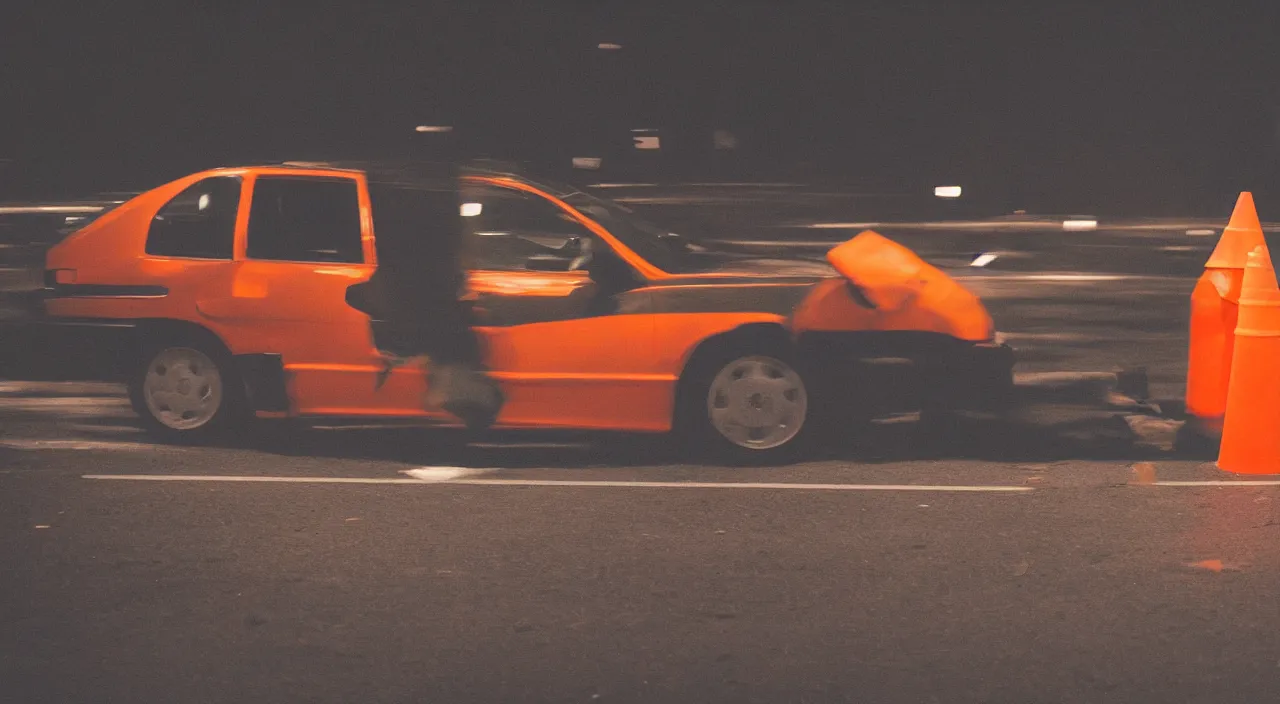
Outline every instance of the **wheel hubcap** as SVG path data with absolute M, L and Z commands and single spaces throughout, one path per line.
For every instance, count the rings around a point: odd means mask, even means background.
M 222 379 L 215 363 L 205 354 L 197 350 L 186 348 L 169 348 L 158 354 L 149 365 L 143 384 L 143 394 L 148 410 L 160 423 L 173 430 L 193 430 L 206 424 L 216 415 L 223 397 Z
M 795 437 L 804 423 L 807 409 L 807 395 L 802 381 L 797 372 L 784 362 L 766 356 L 752 356 L 736 360 L 725 366 L 712 381 L 707 400 L 708 410 L 713 427 L 724 437 L 740 447 L 762 450 L 781 446 Z

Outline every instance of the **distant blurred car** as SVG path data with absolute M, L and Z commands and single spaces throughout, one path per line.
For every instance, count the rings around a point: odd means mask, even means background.
M 883 358 L 910 361 L 929 408 L 980 406 L 1000 399 L 1011 383 L 1012 351 L 998 342 L 992 320 L 978 298 L 901 246 L 867 234 L 829 253 L 827 261 L 765 259 L 712 251 L 643 221 L 626 208 L 571 187 L 497 171 L 473 170 L 464 175 L 459 213 L 468 230 L 469 290 L 491 368 L 509 397 L 498 426 L 679 433 L 736 460 L 773 460 L 798 448 L 832 420 L 853 420 L 876 411 L 872 388 L 884 372 L 863 362 Z M 380 386 L 374 382 L 385 368 L 370 339 L 369 318 L 348 304 L 348 291 L 373 273 L 378 215 L 365 170 L 325 165 L 278 165 L 217 169 L 190 175 L 134 198 L 49 250 L 46 263 L 47 309 L 52 323 L 74 324 L 81 338 L 93 329 L 124 336 L 123 349 L 132 350 L 127 376 L 134 407 L 151 430 L 176 440 L 225 432 L 248 417 L 331 417 L 452 419 L 421 408 L 423 376 L 398 369 Z M 909 394 L 895 386 L 892 402 Z
M 35 294 L 41 289 L 44 257 L 49 248 L 71 234 L 81 229 L 123 201 L 94 200 L 0 204 L 0 320 L 26 320 L 37 314 L 39 301 Z
M 1029 214 L 1022 211 L 993 218 L 1004 226 L 1027 225 L 1067 230 L 1092 230 L 1098 227 L 1098 217 L 1093 215 L 1083 215 Z

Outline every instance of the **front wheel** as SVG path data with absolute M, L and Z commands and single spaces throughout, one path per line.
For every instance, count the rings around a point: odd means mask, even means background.
M 148 346 L 129 386 L 132 405 L 149 431 L 165 440 L 188 443 L 207 440 L 225 432 L 242 419 L 243 397 L 228 355 L 212 350 L 206 345 L 176 342 Z
M 688 426 L 685 430 L 696 449 L 737 464 L 777 463 L 793 459 L 807 437 L 811 422 L 810 393 L 800 372 L 784 353 L 771 352 L 728 354 L 709 360 L 698 369 L 684 400 L 684 421 Z

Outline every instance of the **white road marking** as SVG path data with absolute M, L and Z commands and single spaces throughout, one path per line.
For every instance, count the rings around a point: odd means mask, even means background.
M 591 443 L 579 442 L 570 443 L 566 442 L 534 442 L 512 443 L 490 442 L 479 442 L 477 443 L 469 443 L 468 447 L 488 449 L 581 449 L 591 447 Z
M 1155 486 L 1180 487 L 1237 487 L 1260 486 L 1280 486 L 1280 480 L 1206 480 L 1204 481 L 1157 481 L 1151 484 Z
M 202 482 L 267 483 L 358 484 L 402 484 L 423 485 L 438 483 L 408 478 L 346 477 L 292 477 L 270 476 L 230 476 L 208 475 L 83 475 L 81 478 L 95 480 Z
M 460 479 L 446 482 L 450 484 L 508 486 L 616 487 L 653 488 L 751 489 L 797 490 L 824 491 L 898 491 L 1000 493 L 1029 492 L 1034 490 L 1030 487 L 1014 486 L 919 485 L 790 483 L 737 483 L 614 481 L 491 479 Z
M 920 485 L 785 483 L 650 482 L 632 481 L 547 480 L 503 479 L 468 479 L 464 478 L 427 480 L 412 478 L 346 477 L 231 476 L 224 475 L 83 475 L 84 479 L 130 481 L 217 482 L 350 484 L 411 484 L 422 485 L 435 484 L 487 486 L 669 488 L 720 489 L 758 489 L 824 491 L 893 491 L 918 492 L 1017 493 L 1034 492 L 1032 487 L 1014 486 Z M 459 468 L 435 468 L 439 470 Z
M 418 480 L 438 482 L 452 480 L 479 474 L 490 470 L 460 467 L 423 467 L 418 469 L 403 470 L 402 474 Z
M 309 426 L 314 430 L 337 431 L 391 430 L 420 429 L 425 429 L 431 427 L 424 423 L 415 423 L 407 422 L 403 423 L 391 422 L 385 423 L 364 424 L 344 425 L 315 425 Z

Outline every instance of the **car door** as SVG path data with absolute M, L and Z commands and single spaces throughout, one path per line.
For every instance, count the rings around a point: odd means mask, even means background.
M 404 400 L 374 393 L 374 380 L 380 367 L 371 341 L 366 317 L 346 304 L 346 291 L 351 285 L 368 279 L 373 271 L 369 208 L 360 173 L 312 173 L 283 170 L 251 174 L 247 222 L 230 279 L 221 290 L 197 302 L 201 313 L 232 330 L 241 350 L 281 354 L 294 412 L 302 414 L 365 415 L 399 405 L 416 405 L 416 394 L 406 392 Z
M 577 215 L 536 190 L 481 182 L 463 182 L 461 211 L 466 228 L 465 258 L 469 267 L 469 290 L 490 367 L 503 384 L 509 399 L 499 420 L 503 424 L 627 429 L 658 429 L 667 421 L 653 410 L 664 406 L 657 400 L 670 389 L 657 382 L 652 351 L 653 329 L 651 316 L 630 314 L 641 309 L 635 298 L 645 296 L 635 281 L 627 281 L 621 260 Z

